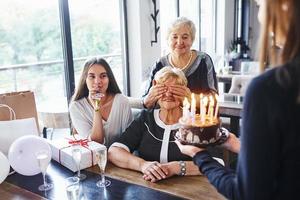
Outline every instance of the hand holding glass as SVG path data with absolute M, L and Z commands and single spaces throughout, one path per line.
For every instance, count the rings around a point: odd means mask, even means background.
M 99 187 L 106 187 L 110 185 L 111 183 L 111 181 L 105 179 L 105 174 L 104 176 L 105 169 L 107 162 L 107 151 L 106 147 L 104 147 L 102 148 L 98 150 L 97 150 L 96 154 L 97 158 L 97 163 L 100 169 L 101 178 L 102 179 L 95 184 Z
M 79 145 L 75 145 L 71 148 L 73 148 L 72 151 L 72 156 L 77 168 L 77 176 L 80 180 L 84 180 L 86 177 L 86 175 L 85 174 L 81 174 L 80 172 L 80 168 L 81 156 L 82 156 L 81 151 L 81 146 Z
M 48 166 L 51 159 L 50 157 L 51 157 L 49 152 L 45 150 L 41 150 L 41 151 L 36 152 L 36 155 L 35 153 L 38 163 L 38 165 L 41 170 L 43 177 L 43 184 L 38 187 L 39 190 L 41 191 L 45 191 L 49 190 L 53 188 L 53 184 L 51 183 L 47 183 L 46 180 L 46 171 Z

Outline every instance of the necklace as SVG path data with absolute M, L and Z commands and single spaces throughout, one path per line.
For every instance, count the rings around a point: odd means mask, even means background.
M 193 51 L 190 51 L 190 54 L 189 59 L 186 65 L 182 67 L 176 67 L 172 60 L 172 56 L 170 54 L 170 59 L 169 60 L 172 67 L 179 68 L 182 70 L 183 70 L 190 66 L 193 56 Z

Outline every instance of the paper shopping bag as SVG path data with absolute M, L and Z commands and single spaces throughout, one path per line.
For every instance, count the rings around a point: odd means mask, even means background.
M 35 117 L 37 127 L 39 128 L 38 121 L 36 105 L 34 95 L 35 94 L 31 91 L 21 91 L 19 92 L 14 92 L 10 93 L 0 94 L 0 104 L 4 104 L 7 105 L 13 109 L 16 115 L 16 119 L 22 119 Z M 6 121 L 10 119 L 10 114 L 9 110 L 3 107 L 0 107 L 0 121 L 6 120 L 4 121 Z
M 27 135 L 34 135 L 38 136 L 39 135 L 38 130 L 36 124 L 35 118 L 27 118 L 25 119 L 21 119 L 5 121 L 0 121 L 0 151 L 1 151 L 6 155 L 8 155 L 8 152 L 11 145 L 15 140 L 22 136 Z

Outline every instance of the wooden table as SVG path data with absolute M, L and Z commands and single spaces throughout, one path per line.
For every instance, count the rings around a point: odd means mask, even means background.
M 87 179 L 81 183 L 82 190 L 85 193 L 83 197 L 85 199 L 132 199 L 134 196 L 134 199 L 187 199 L 210 200 L 224 200 L 225 198 L 220 194 L 216 190 L 208 181 L 206 177 L 202 176 L 170 177 L 171 178 L 155 183 L 144 181 L 141 173 L 129 170 L 119 168 L 109 163 L 106 172 L 106 176 L 113 182 L 107 189 L 97 188 L 95 185 L 100 178 L 99 174 L 99 168 L 95 166 L 83 171 L 87 176 Z M 66 169 L 56 162 L 53 161 L 47 171 L 48 177 L 54 185 L 54 189 L 53 189 L 47 193 L 42 193 L 38 191 L 29 191 L 28 187 L 32 187 L 36 189 L 42 182 L 42 178 L 41 174 L 30 177 L 15 174 L 0 185 L 0 195 L 1 199 L 29 199 L 33 200 L 46 199 L 66 199 L 63 180 L 66 177 L 72 176 L 74 173 Z
M 113 164 L 109 164 L 106 172 L 107 176 L 121 180 L 127 182 L 136 184 L 157 190 L 163 192 L 187 199 L 210 200 L 217 200 L 226 199 L 222 195 L 218 193 L 214 187 L 209 183 L 208 179 L 204 176 L 188 176 L 182 177 L 178 176 L 163 180 L 156 183 L 152 183 L 148 181 L 143 180 L 142 173 L 117 167 Z M 94 167 L 89 169 L 94 172 L 98 172 L 99 171 L 98 167 Z

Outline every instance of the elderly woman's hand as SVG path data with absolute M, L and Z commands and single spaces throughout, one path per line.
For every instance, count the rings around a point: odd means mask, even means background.
M 161 168 L 166 172 L 166 175 L 161 179 L 154 179 L 148 175 L 144 174 L 143 176 L 144 180 L 150 181 L 153 182 L 157 182 L 157 181 L 165 179 L 171 177 L 175 175 L 178 175 L 180 172 L 180 167 L 178 163 L 178 161 L 172 161 L 174 162 L 163 163 L 165 164 L 160 164 Z
M 170 91 L 174 96 L 174 97 L 179 98 L 182 102 L 186 96 L 188 99 L 191 95 L 191 92 L 189 88 L 185 86 L 179 85 L 173 85 L 169 87 Z
M 196 147 L 197 146 L 187 145 L 183 145 L 178 141 L 176 140 L 175 142 L 179 148 L 182 153 L 191 157 L 194 157 L 196 153 L 197 153 L 204 150 L 204 149 Z
M 147 162 L 144 162 L 141 168 L 142 173 L 144 174 L 143 177 L 144 179 L 148 181 L 155 182 L 158 180 L 160 180 L 165 179 L 168 175 L 168 171 L 165 166 L 164 168 L 159 162 L 153 161 L 155 162 L 151 162 L 145 161 Z
M 143 101 L 144 101 L 144 105 L 148 108 L 149 108 L 153 107 L 158 100 L 158 99 L 162 97 L 163 94 L 167 91 L 167 87 L 165 85 L 161 84 L 156 84 L 151 87 L 149 92 L 147 96 L 145 97 Z

